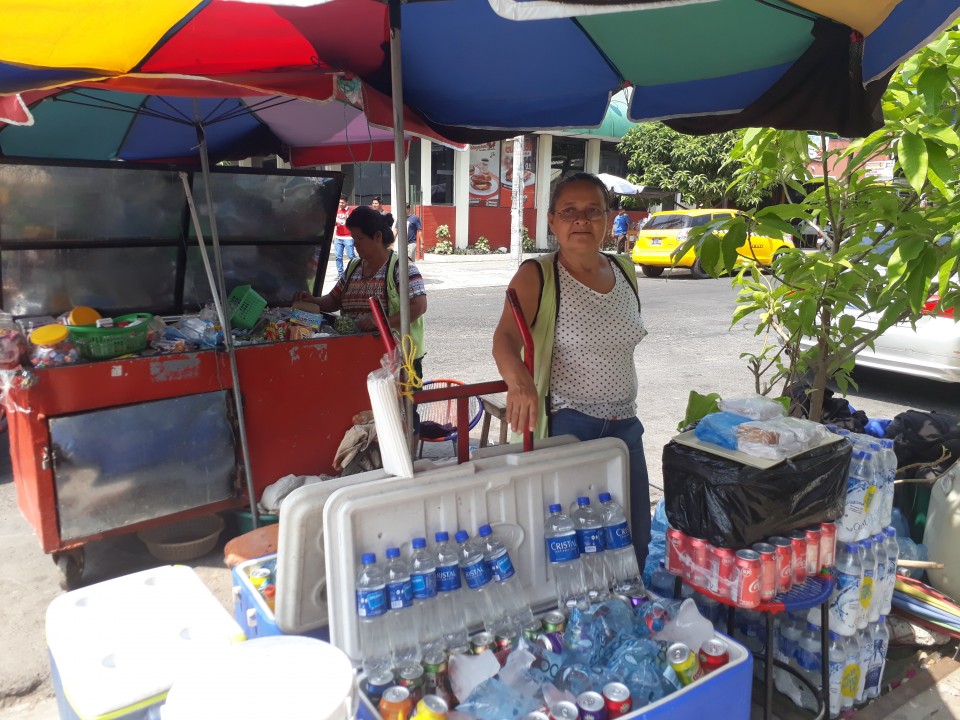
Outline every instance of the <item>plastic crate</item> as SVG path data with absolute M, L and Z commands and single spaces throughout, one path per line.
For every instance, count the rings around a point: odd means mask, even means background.
M 241 285 L 234 288 L 231 292 L 228 299 L 231 314 L 230 319 L 231 326 L 240 329 L 250 329 L 254 327 L 267 304 L 266 300 L 262 297 L 248 285 Z
M 148 324 L 154 315 L 147 313 L 136 313 L 120 316 L 114 319 L 115 323 L 140 321 L 133 327 L 98 328 L 94 326 L 69 326 L 70 339 L 82 357 L 89 360 L 108 359 L 127 354 L 139 352 L 147 347 Z

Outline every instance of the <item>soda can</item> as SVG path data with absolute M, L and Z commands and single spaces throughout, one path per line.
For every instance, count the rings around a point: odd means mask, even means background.
M 607 720 L 608 716 L 603 696 L 599 693 L 592 691 L 588 691 L 580 694 L 577 698 L 576 704 L 579 711 L 578 720 Z
M 821 568 L 828 568 L 833 567 L 834 563 L 837 530 L 834 522 L 825 522 L 820 525 L 821 536 L 820 559 Z
M 542 633 L 543 629 L 542 622 L 534 620 L 523 626 L 522 631 L 523 637 L 530 642 L 535 642 Z
M 419 702 L 416 707 L 416 716 L 417 720 L 446 720 L 448 712 L 448 704 L 440 697 L 436 695 L 425 695 Z
M 728 548 L 713 548 L 714 566 L 709 579 L 708 588 L 713 593 L 722 597 L 730 597 L 735 579 L 735 551 Z
M 799 585 L 804 583 L 806 579 L 806 569 L 807 535 L 802 531 L 795 530 L 788 533 L 787 537 L 791 540 L 794 552 L 794 564 L 793 579 L 794 585 Z
M 378 704 L 386 689 L 396 684 L 392 672 L 385 672 L 376 675 L 367 677 L 364 684 L 363 690 L 372 703 Z
M 775 536 L 768 539 L 768 543 L 774 546 L 777 554 L 777 594 L 789 591 L 793 585 L 793 574 L 794 558 L 793 545 L 790 539 L 782 536 Z
M 725 665 L 729 662 L 729 649 L 727 643 L 717 637 L 704 642 L 699 651 L 698 657 L 702 670 L 707 674 Z
M 566 701 L 561 701 L 550 707 L 550 720 L 579 720 L 579 709 L 575 703 Z
M 629 591 L 623 595 L 617 596 L 623 599 L 633 608 L 636 608 L 645 603 L 650 599 L 646 596 L 644 589 L 636 588 Z
M 566 619 L 563 613 L 559 611 L 550 611 L 545 614 L 542 619 L 542 625 L 544 633 L 558 632 L 562 633 L 565 628 Z
M 471 653 L 475 655 L 479 655 L 488 650 L 492 649 L 495 643 L 495 637 L 492 633 L 486 632 L 480 632 L 471 639 L 470 643 L 471 649 Z
M 687 543 L 692 564 L 689 580 L 695 585 L 701 587 L 706 587 L 709 570 L 710 545 L 704 540 L 698 538 L 688 537 Z
M 519 634 L 516 629 L 510 628 L 505 628 L 497 633 L 495 637 L 495 643 L 497 651 L 508 651 L 513 649 L 517 646 L 519 639 Z
M 422 663 L 425 673 L 435 675 L 447 672 L 447 657 L 445 651 L 437 649 L 429 651 L 424 654 Z
M 632 701 L 629 689 L 627 686 L 621 683 L 613 682 L 604 686 L 602 694 L 605 700 L 608 720 L 614 720 L 622 716 L 630 713 L 632 709 Z
M 385 690 L 378 705 L 380 715 L 383 720 L 406 720 L 411 717 L 414 707 L 414 703 L 411 697 L 410 691 L 405 687 L 401 686 L 392 686 Z
M 562 634 L 558 632 L 547 632 L 549 633 L 544 633 L 538 638 L 537 642 L 548 650 L 556 654 L 560 654 L 563 649 L 563 645 Z
M 668 527 L 666 533 L 665 556 L 665 569 L 672 574 L 687 578 L 687 566 L 684 560 L 686 553 L 686 536 L 680 531 L 676 529 Z
M 254 588 L 259 588 L 271 579 L 272 573 L 267 567 L 260 567 L 253 570 L 249 575 L 250 581 Z
M 695 654 L 683 643 L 673 643 L 667 650 L 667 660 L 682 685 L 686 686 L 703 676 L 703 671 Z
M 762 542 L 753 544 L 752 549 L 760 555 L 761 563 L 761 600 L 770 600 L 774 598 L 777 592 L 777 558 L 776 549 L 772 544 Z
M 747 549 L 737 551 L 735 562 L 737 571 L 736 595 L 733 599 L 737 606 L 745 608 L 753 608 L 759 606 L 761 599 L 760 583 L 761 563 L 760 555 L 755 551 Z
M 819 526 L 815 526 L 804 529 L 807 541 L 805 570 L 808 577 L 815 576 L 819 574 L 821 568 L 820 559 L 820 554 L 821 532 Z

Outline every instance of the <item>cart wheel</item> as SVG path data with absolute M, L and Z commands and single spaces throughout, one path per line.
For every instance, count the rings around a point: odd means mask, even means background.
M 84 568 L 85 556 L 83 548 L 79 548 L 61 553 L 54 554 L 54 560 L 60 572 L 60 585 L 63 590 L 72 590 L 79 586 L 82 576 Z

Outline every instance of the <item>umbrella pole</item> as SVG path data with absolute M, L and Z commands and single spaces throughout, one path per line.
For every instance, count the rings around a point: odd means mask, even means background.
M 393 204 L 397 227 L 397 237 L 395 245 L 399 256 L 399 276 L 400 326 L 401 338 L 410 334 L 410 323 L 408 257 L 406 211 L 406 195 L 407 181 L 404 146 L 404 122 L 403 111 L 404 107 L 402 75 L 401 34 L 401 0 L 389 0 L 390 35 L 391 85 L 393 110 L 396 192 Z M 411 398 L 404 398 L 405 414 L 409 421 L 406 427 L 406 441 L 412 452 L 416 451 L 414 446 L 412 415 L 414 411 Z
M 197 236 L 211 283 L 211 289 L 220 317 L 230 367 L 243 467 L 251 514 L 252 528 L 259 528 L 259 521 L 255 491 L 252 478 L 249 451 L 238 370 L 229 313 L 224 311 L 227 306 L 227 297 L 219 239 L 210 181 L 210 169 L 204 132 L 198 122 L 197 128 L 199 151 L 211 232 L 211 242 L 213 249 L 219 287 L 213 284 L 213 277 L 209 269 L 209 263 L 199 226 L 197 228 Z M 219 296 L 219 303 L 215 300 Z

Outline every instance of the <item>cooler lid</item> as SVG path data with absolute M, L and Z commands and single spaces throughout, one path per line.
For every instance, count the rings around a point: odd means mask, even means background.
M 361 553 L 376 552 L 379 560 L 387 547 L 398 546 L 407 558 L 413 537 L 427 537 L 432 548 L 434 532 L 445 530 L 451 534 L 462 528 L 474 538 L 480 525 L 488 522 L 509 547 L 513 563 L 534 613 L 555 605 L 555 588 L 544 550 L 543 529 L 549 503 L 560 502 L 566 509 L 581 494 L 595 499 L 600 492 L 609 492 L 625 507 L 629 507 L 628 474 L 629 452 L 622 440 L 606 438 L 485 459 L 459 465 L 459 475 L 443 470 L 359 486 L 344 487 L 330 495 L 323 510 L 324 536 L 331 643 L 344 650 L 355 664 L 359 664 L 359 637 L 355 609 L 355 579 Z M 481 621 L 468 603 L 468 623 L 478 629 Z

